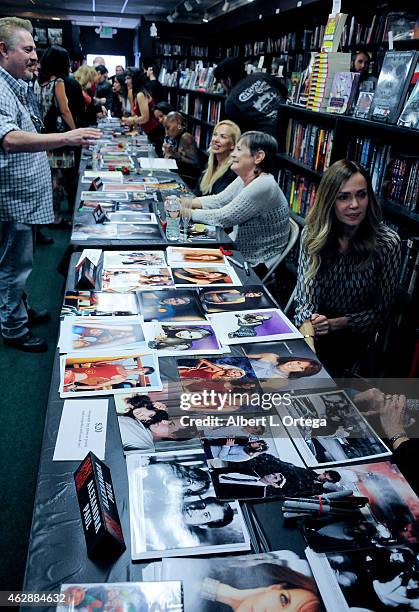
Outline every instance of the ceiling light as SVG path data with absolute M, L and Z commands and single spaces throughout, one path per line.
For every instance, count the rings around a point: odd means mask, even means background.
M 208 11 L 205 11 L 204 15 L 202 19 L 203 22 L 207 23 L 209 22 L 209 18 Z
M 227 0 L 225 0 L 224 5 L 223 3 L 222 10 L 223 12 L 227 12 L 228 11 L 230 6 L 230 2 Z
M 189 12 L 192 11 L 193 8 L 191 2 L 188 1 L 190 0 L 186 0 L 184 3 L 184 5 L 185 9 Z
M 52 17 L 51 19 L 55 21 L 60 21 L 60 18 L 56 17 Z

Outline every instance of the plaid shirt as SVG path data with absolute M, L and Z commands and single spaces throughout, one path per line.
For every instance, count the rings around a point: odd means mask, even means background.
M 46 152 L 6 153 L 0 145 L 0 221 L 7 222 L 34 224 L 47 224 L 53 222 L 52 192 L 51 173 Z M 37 132 L 31 116 L 36 116 L 36 111 L 28 100 L 26 83 L 15 79 L 6 71 L 0 67 L 0 142 L 10 131 L 19 130 L 35 133 Z

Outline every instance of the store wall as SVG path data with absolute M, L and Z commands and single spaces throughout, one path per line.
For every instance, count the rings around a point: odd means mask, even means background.
M 119 28 L 114 36 L 110 39 L 101 39 L 95 31 L 95 27 L 80 26 L 80 42 L 84 55 L 90 53 L 100 55 L 104 54 L 117 55 L 125 55 L 127 59 L 127 65 L 134 65 L 133 43 L 134 39 L 134 30 L 123 29 Z

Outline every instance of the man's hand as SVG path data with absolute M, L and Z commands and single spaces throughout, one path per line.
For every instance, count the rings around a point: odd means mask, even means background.
M 405 419 L 406 397 L 403 395 L 386 395 L 382 408 L 380 416 L 381 424 L 385 433 L 389 438 L 405 430 Z
M 233 438 L 227 438 L 226 441 L 225 445 L 228 446 L 233 446 L 235 441 L 235 439 Z
M 101 135 L 101 131 L 95 128 L 79 128 L 65 133 L 66 145 L 71 146 L 87 146 L 93 141 L 99 139 Z

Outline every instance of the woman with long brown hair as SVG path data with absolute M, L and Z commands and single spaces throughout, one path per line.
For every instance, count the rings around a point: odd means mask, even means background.
M 400 256 L 400 237 L 382 222 L 381 210 L 373 191 L 368 173 L 353 161 L 341 160 L 334 163 L 325 173 L 320 183 L 315 202 L 307 217 L 307 224 L 302 233 L 296 296 L 296 325 L 311 322 L 316 349 L 325 366 L 333 375 L 338 376 L 354 366 L 373 337 L 385 321 L 394 298 L 399 276 Z

